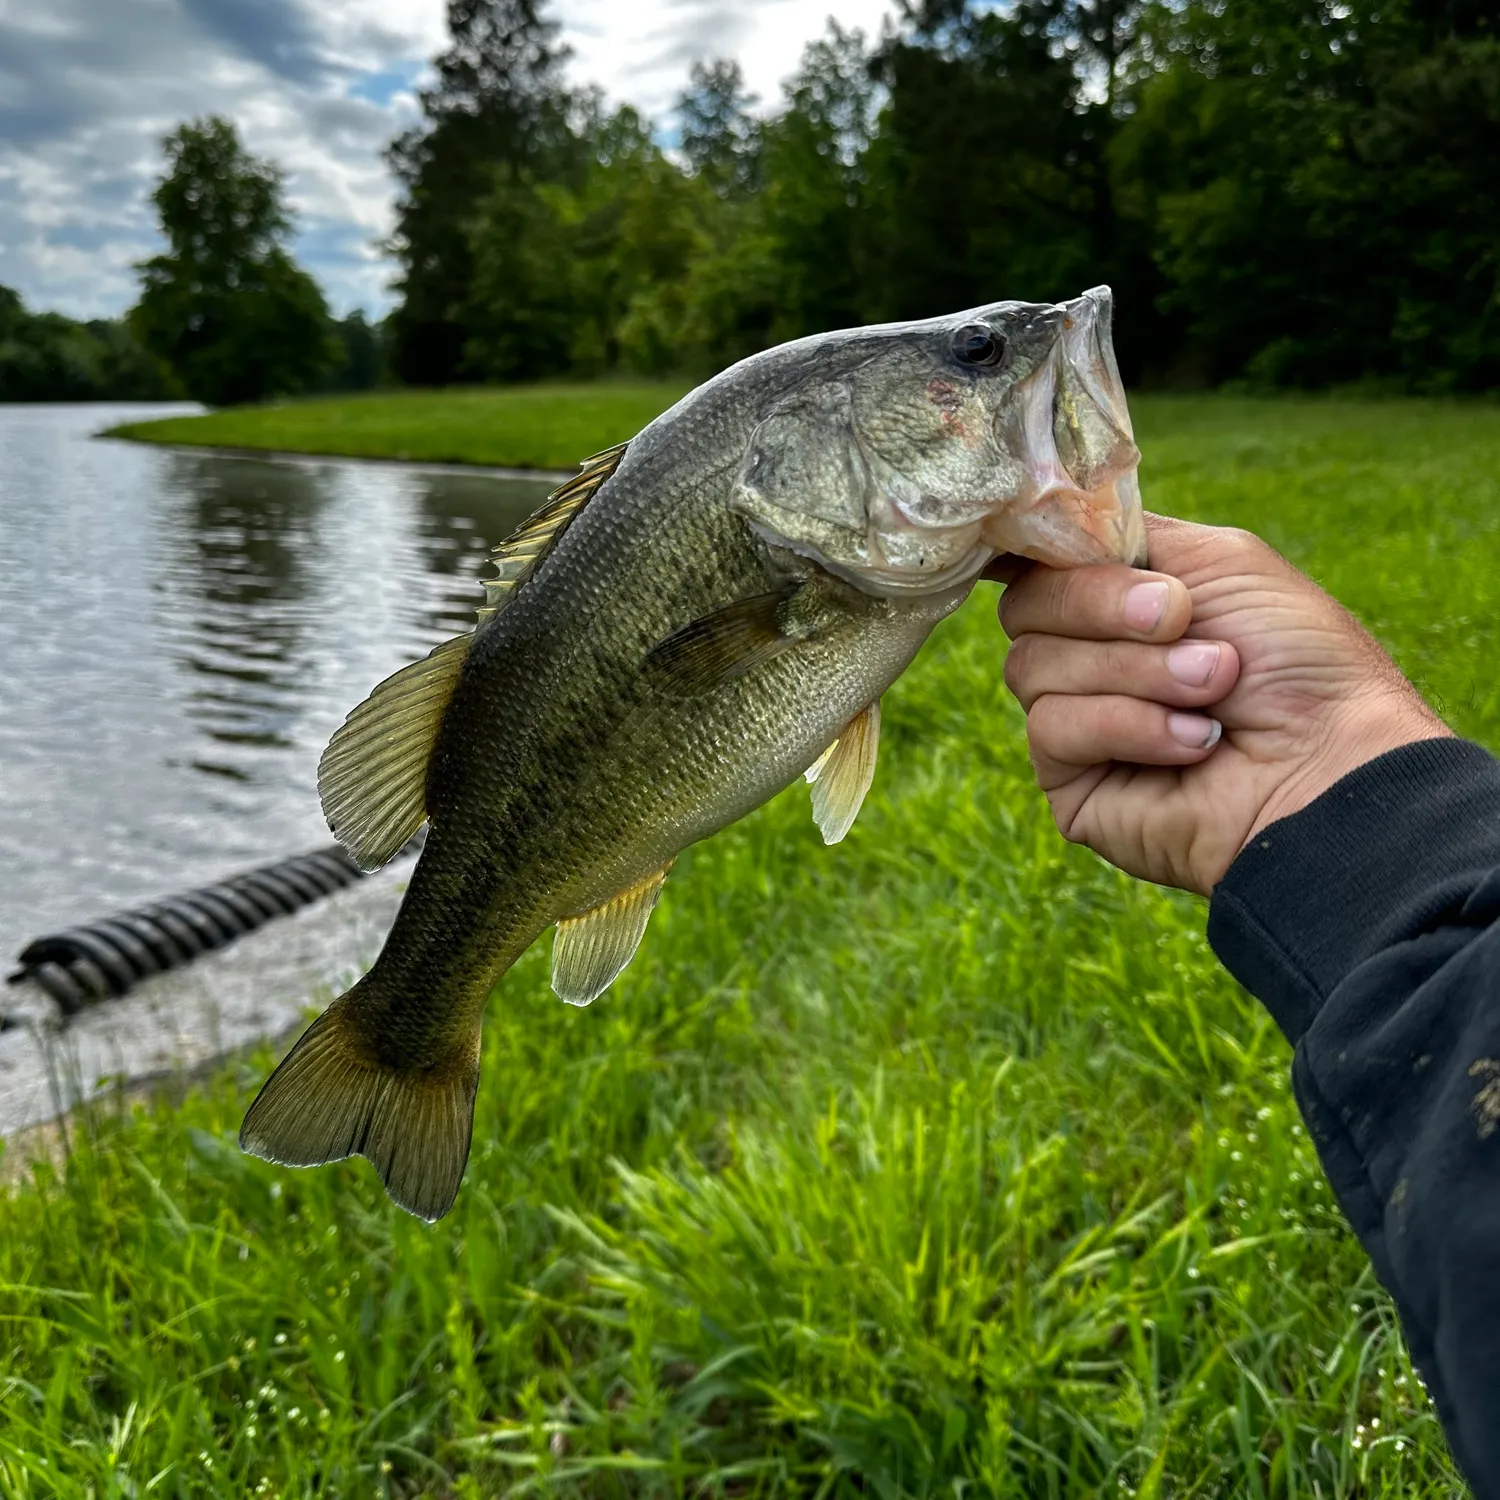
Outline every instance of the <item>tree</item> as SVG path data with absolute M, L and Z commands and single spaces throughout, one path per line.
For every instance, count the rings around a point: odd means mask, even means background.
M 449 0 L 447 14 L 451 45 L 435 60 L 436 82 L 419 95 L 424 120 L 393 142 L 386 153 L 399 185 L 396 229 L 390 245 L 402 268 L 397 287 L 401 299 L 391 319 L 394 370 L 400 379 L 424 386 L 451 382 L 467 374 L 463 310 L 470 297 L 474 266 L 466 226 L 499 173 L 545 180 L 563 175 L 577 157 L 568 117 L 570 101 L 561 83 L 561 67 L 569 52 L 556 41 L 557 25 L 542 15 L 542 0 Z
M 320 388 L 331 391 L 359 391 L 372 389 L 380 385 L 385 372 L 385 354 L 382 325 L 370 323 L 362 310 L 356 309 L 332 326 L 339 353 L 335 361 L 324 374 Z
M 1166 61 L 1141 85 L 1138 110 L 1123 132 L 1116 166 L 1141 200 L 1164 280 L 1163 305 L 1183 316 L 1195 362 L 1211 381 L 1246 374 L 1264 383 L 1315 385 L 1367 379 L 1418 389 L 1483 388 L 1500 383 L 1500 195 L 1492 145 L 1500 128 L 1500 45 L 1482 8 L 1457 0 L 1370 0 L 1352 5 L 1326 0 L 1238 0 L 1233 6 L 1193 3 L 1159 13 L 1151 51 Z
M 644 121 L 627 106 L 610 116 L 597 109 L 583 124 L 579 138 L 588 145 L 589 165 L 575 186 L 539 181 L 523 170 L 501 167 L 466 227 L 473 272 L 465 313 L 466 367 L 488 379 L 525 378 L 564 372 L 594 374 L 622 364 L 652 372 L 680 363 L 683 338 L 680 316 L 682 281 L 705 241 L 701 221 L 716 201 L 704 185 L 683 175 L 661 152 Z
M 757 97 L 745 92 L 742 71 L 735 61 L 722 59 L 692 64 L 689 87 L 679 98 L 676 110 L 679 121 L 681 151 L 691 170 L 705 180 L 722 197 L 745 196 L 759 185 L 760 136 L 757 123 L 751 111 Z
M 808 48 L 779 108 L 759 115 L 734 62 L 698 63 L 676 108 L 680 152 L 663 152 L 649 123 L 559 85 L 556 34 L 534 0 L 467 0 L 450 11 L 456 40 L 426 101 L 429 121 L 395 150 L 403 178 L 403 371 L 409 379 L 515 378 L 627 368 L 708 373 L 769 344 L 829 327 L 938 313 L 1003 297 L 1057 300 L 1103 280 L 1116 287 L 1116 343 L 1126 380 L 1326 384 L 1361 379 L 1436 391 L 1500 386 L 1500 177 L 1492 166 L 1500 122 L 1500 40 L 1493 0 L 921 0 L 906 0 L 874 50 L 836 26 Z
M 827 35 L 807 45 L 795 76 L 785 85 L 783 109 L 764 121 L 749 120 L 747 100 L 732 69 L 698 70 L 681 115 L 696 126 L 684 134 L 684 152 L 695 165 L 693 183 L 704 188 L 699 244 L 682 279 L 662 290 L 658 363 L 666 364 L 667 328 L 673 328 L 678 365 L 707 374 L 772 343 L 862 320 L 867 299 L 863 276 L 868 260 L 861 241 L 866 157 L 874 122 L 876 92 L 862 35 L 831 23 Z M 647 294 L 637 302 L 636 318 L 658 303 Z
M 181 125 L 163 140 L 168 166 L 153 195 L 168 251 L 139 264 L 143 291 L 128 323 L 141 342 L 171 368 L 188 394 L 213 406 L 300 391 L 314 384 L 336 355 L 326 303 L 314 280 L 294 263 L 283 245 L 292 225 L 283 201 L 283 176 L 274 165 L 248 154 L 228 120 L 212 117 Z
M 81 324 L 57 313 L 30 313 L 14 290 L 0 285 L 0 402 L 49 401 L 156 400 L 175 394 L 169 376 L 118 321 L 94 320 Z
M 1103 164 L 1073 65 L 1057 46 L 1037 8 L 1023 2 L 1005 10 L 971 10 L 961 3 L 930 4 L 914 17 L 911 31 L 888 40 L 875 61 L 888 95 L 870 160 L 872 214 L 864 230 L 873 253 L 870 281 L 879 315 L 909 318 L 1002 298 L 1052 300 L 1102 278 L 1094 225 L 1095 179 Z
M 877 93 L 863 34 L 830 21 L 827 35 L 808 44 L 795 75 L 785 84 L 785 108 L 762 127 L 764 185 L 760 201 L 765 225 L 776 246 L 775 259 L 780 268 L 778 331 L 793 336 L 863 322 L 870 300 L 866 274 L 871 260 L 862 233 L 867 216 L 868 157 L 876 121 Z

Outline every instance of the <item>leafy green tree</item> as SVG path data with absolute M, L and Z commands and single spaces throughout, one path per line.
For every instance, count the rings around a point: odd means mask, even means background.
M 1500 127 L 1500 39 L 1495 8 L 1484 0 L 907 0 L 875 49 L 836 26 L 808 48 L 779 108 L 759 116 L 732 61 L 696 65 L 676 110 L 680 151 L 664 154 L 645 120 L 560 88 L 556 34 L 533 0 L 470 0 L 452 10 L 456 42 L 424 127 L 402 143 L 404 299 L 395 316 L 410 379 L 505 378 L 626 368 L 707 373 L 770 343 L 836 325 L 928 314 L 1001 297 L 1056 299 L 1103 280 L 1116 287 L 1116 342 L 1127 380 L 1325 384 L 1358 379 L 1436 391 L 1500 386 L 1500 178 L 1492 164 Z
M 876 65 L 888 95 L 870 161 L 872 213 L 865 233 L 874 251 L 870 282 L 882 316 L 914 317 L 1003 297 L 1049 300 L 1097 280 L 1102 257 L 1094 227 L 1095 181 L 1103 166 L 1074 66 L 1055 43 L 1047 7 L 1024 2 L 1005 11 L 929 4 L 914 16 L 912 28 L 883 46 Z
M 96 375 L 93 391 L 86 399 L 142 401 L 180 398 L 182 390 L 167 368 L 145 348 L 122 319 L 92 319 L 82 325 L 94 348 L 93 365 Z
M 212 117 L 181 125 L 163 140 L 168 165 L 153 194 L 168 251 L 140 264 L 142 294 L 128 321 L 142 344 L 169 366 L 190 396 L 216 406 L 302 390 L 314 384 L 336 356 L 326 304 L 314 280 L 293 262 L 283 243 L 291 228 L 279 168 L 248 153 L 228 120 Z
M 1260 382 L 1314 385 L 1368 379 L 1420 389 L 1481 388 L 1500 383 L 1500 210 L 1493 144 L 1500 135 L 1500 49 L 1486 16 L 1473 6 L 1394 0 L 1354 6 L 1317 0 L 1304 9 L 1281 0 L 1241 0 L 1233 6 L 1193 4 L 1156 13 L 1152 51 L 1170 62 L 1142 82 L 1136 113 L 1123 132 L 1115 165 L 1153 226 L 1166 310 L 1183 316 L 1188 360 L 1212 381 L 1246 373 Z
M 579 350 L 596 346 L 604 334 L 583 306 L 579 270 L 573 258 L 574 205 L 566 190 L 538 183 L 522 169 L 503 165 L 495 170 L 491 187 L 480 201 L 465 229 L 471 265 L 465 303 L 462 369 L 488 380 L 525 379 L 572 370 Z
M 797 74 L 786 84 L 783 109 L 753 126 L 699 132 L 694 179 L 712 191 L 702 210 L 702 235 L 684 279 L 667 290 L 675 320 L 678 365 L 706 375 L 770 344 L 814 331 L 861 322 L 864 315 L 861 233 L 864 162 L 874 120 L 876 92 L 862 35 L 831 24 L 827 35 L 806 47 Z M 735 168 L 737 142 L 754 141 L 754 172 Z M 721 98 L 740 97 L 736 80 L 721 71 Z M 733 187 L 738 170 L 740 183 L 758 182 L 755 192 Z M 707 138 L 724 143 L 712 153 L 704 148 Z M 719 119 L 733 119 L 727 110 L 718 110 Z M 715 112 L 700 108 L 699 119 Z
M 382 324 L 371 324 L 362 310 L 357 309 L 332 325 L 338 352 L 335 361 L 324 374 L 320 388 L 331 391 L 359 391 L 372 389 L 381 384 L 385 376 L 386 356 Z
M 436 82 L 420 94 L 423 121 L 397 139 L 386 153 L 399 187 L 396 230 L 390 245 L 400 264 L 399 303 L 390 320 L 395 374 L 412 384 L 448 383 L 474 372 L 464 353 L 473 332 L 465 325 L 465 309 L 472 306 L 475 269 L 468 226 L 479 201 L 492 191 L 498 175 L 513 181 L 554 180 L 576 164 L 577 152 L 560 72 L 569 50 L 557 44 L 557 25 L 542 14 L 542 0 L 448 0 L 447 17 L 451 45 L 435 60 Z
M 465 321 L 470 334 L 465 353 L 467 367 L 490 379 L 518 378 L 565 372 L 596 373 L 620 364 L 652 372 L 679 363 L 682 337 L 678 287 L 704 242 L 701 221 L 715 200 L 702 184 L 686 177 L 664 157 L 643 120 L 629 107 L 607 116 L 595 105 L 581 132 L 589 163 L 575 185 L 538 181 L 527 173 L 501 167 L 466 228 L 474 270 Z
M 153 400 L 177 394 L 169 376 L 120 322 L 101 320 L 79 323 L 56 313 L 33 314 L 27 310 L 17 292 L 0 285 L 0 402 L 56 401 Z
M 689 86 L 679 98 L 676 109 L 679 124 L 680 148 L 691 171 L 705 180 L 722 197 L 741 197 L 755 190 L 760 184 L 760 129 L 752 111 L 757 97 L 745 91 L 742 70 L 735 61 L 722 59 L 692 64 Z
M 762 130 L 765 183 L 760 202 L 764 226 L 775 244 L 774 259 L 779 269 L 775 334 L 790 336 L 863 322 L 870 304 L 865 276 L 871 259 L 864 235 L 869 152 L 874 134 L 878 95 L 863 34 L 830 21 L 827 35 L 807 45 L 797 72 L 785 85 L 785 108 Z

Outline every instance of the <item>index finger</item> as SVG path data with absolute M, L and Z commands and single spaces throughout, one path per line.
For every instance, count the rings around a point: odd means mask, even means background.
M 1059 570 L 1038 564 L 1031 567 L 1006 588 L 999 607 L 1000 624 L 1010 638 L 1035 633 L 1089 640 L 1123 639 L 1159 643 L 1176 640 L 1187 629 L 1192 617 L 1191 597 L 1185 584 L 1173 576 L 1110 563 Z

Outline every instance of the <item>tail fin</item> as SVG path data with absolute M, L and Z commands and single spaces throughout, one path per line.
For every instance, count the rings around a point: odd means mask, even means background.
M 266 1082 L 247 1113 L 238 1139 L 243 1150 L 285 1166 L 313 1166 L 359 1154 L 374 1163 L 391 1198 L 401 1207 L 431 1223 L 446 1214 L 454 1202 L 467 1162 L 479 1068 L 479 1030 L 477 1022 L 471 1039 L 457 1047 L 451 1060 L 435 1067 L 393 1068 L 373 1058 L 353 1023 L 369 976 L 338 999 L 312 1024 Z

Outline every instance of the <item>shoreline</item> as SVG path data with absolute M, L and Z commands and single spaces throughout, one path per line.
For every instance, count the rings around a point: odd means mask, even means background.
M 488 474 L 503 480 L 547 482 L 571 477 L 585 458 L 641 431 L 687 392 L 681 381 L 641 380 L 606 384 L 541 383 L 522 385 L 387 390 L 312 396 L 151 419 L 140 412 L 101 421 L 99 436 L 152 445 L 270 459 L 339 459 Z
M 265 448 L 239 445 L 220 445 L 151 439 L 107 429 L 90 435 L 93 441 L 120 441 L 158 449 L 167 449 L 192 455 L 307 464 L 330 463 L 358 463 L 425 473 L 455 473 L 526 482 L 560 484 L 573 477 L 577 470 L 477 464 L 453 460 L 431 460 Z
M 320 1009 L 368 968 L 388 932 L 411 874 L 410 860 L 400 857 L 385 868 L 300 909 L 277 918 L 184 965 L 140 981 L 130 992 L 93 1003 L 64 1021 L 53 1001 L 33 983 L 23 983 L 0 997 L 0 1009 L 13 1024 L 0 1033 L 0 1139 L 13 1150 L 26 1133 L 72 1117 L 79 1108 L 139 1087 L 150 1089 L 181 1075 L 209 1073 L 240 1051 L 283 1038 L 305 1023 L 309 1008 Z

